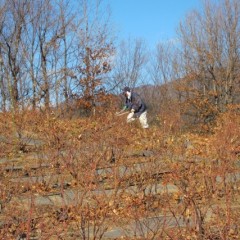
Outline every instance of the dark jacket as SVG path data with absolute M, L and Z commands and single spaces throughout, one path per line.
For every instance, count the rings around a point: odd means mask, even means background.
M 134 109 L 134 110 L 136 117 L 139 117 L 143 112 L 147 110 L 147 109 L 146 105 L 138 94 L 134 92 L 131 92 L 131 96 L 130 99 L 126 98 L 126 100 L 125 104 L 127 108 L 127 109 L 132 110 L 130 109 Z

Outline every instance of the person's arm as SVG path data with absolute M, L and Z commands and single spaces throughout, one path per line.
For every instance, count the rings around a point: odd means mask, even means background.
M 116 112 L 116 115 L 122 114 L 127 110 L 131 110 L 132 109 L 132 105 L 131 100 L 130 102 L 127 98 L 124 106 L 119 112 Z
M 124 106 L 121 111 L 123 112 L 124 111 L 128 109 L 127 105 L 124 105 Z
M 138 94 L 134 94 L 133 96 L 133 100 L 132 103 L 131 110 L 133 110 L 133 112 L 138 112 L 141 107 L 142 103 L 142 101 L 139 95 Z

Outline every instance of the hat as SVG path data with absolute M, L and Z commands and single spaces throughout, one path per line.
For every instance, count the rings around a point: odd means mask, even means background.
M 123 93 L 130 92 L 132 90 L 128 87 L 124 87 L 123 92 Z

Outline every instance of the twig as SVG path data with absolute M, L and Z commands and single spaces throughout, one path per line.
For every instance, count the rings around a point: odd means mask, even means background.
M 124 112 L 122 113 L 116 113 L 116 116 L 121 116 L 126 114 L 130 112 Z

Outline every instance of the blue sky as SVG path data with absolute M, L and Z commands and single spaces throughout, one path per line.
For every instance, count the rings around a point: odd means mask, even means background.
M 150 47 L 154 47 L 158 42 L 162 42 L 176 39 L 176 29 L 180 21 L 183 20 L 187 13 L 193 9 L 199 9 L 201 6 L 201 0 L 106 0 L 109 4 L 112 11 L 112 20 L 114 25 L 117 30 L 117 34 L 120 39 L 128 39 L 129 37 L 133 39 L 138 38 L 143 38 Z

